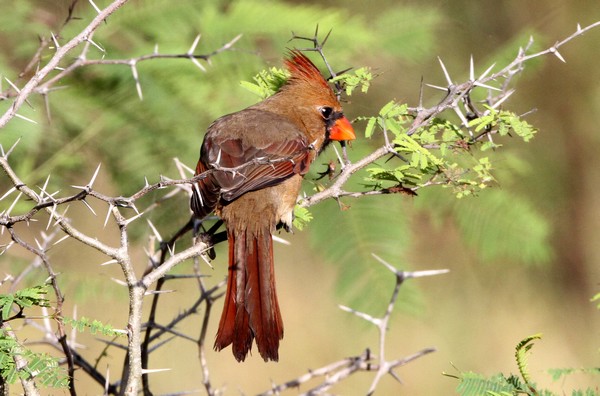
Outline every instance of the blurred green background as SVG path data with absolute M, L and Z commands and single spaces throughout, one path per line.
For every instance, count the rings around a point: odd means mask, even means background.
M 600 271 L 597 232 L 600 226 L 600 141 L 596 132 L 600 105 L 600 32 L 598 28 L 564 46 L 561 52 L 567 64 L 550 55 L 526 65 L 526 70 L 514 82 L 517 91 L 505 106 L 519 114 L 537 109 L 525 118 L 541 131 L 531 143 L 507 140 L 502 149 L 492 155 L 499 185 L 473 198 L 457 200 L 448 189 L 421 189 L 418 197 L 388 196 L 343 201 L 351 208 L 342 212 L 334 201 L 312 208 L 315 218 L 305 231 L 283 236 L 292 246 L 276 245 L 277 281 L 286 329 L 278 364 L 264 364 L 257 355 L 238 365 L 228 351 L 208 354 L 213 386 L 227 386 L 226 394 L 254 394 L 319 366 L 377 345 L 376 330 L 337 308 L 337 304 L 356 306 L 376 316 L 384 311 L 395 280 L 370 256 L 373 252 L 400 268 L 412 270 L 450 268 L 448 275 L 411 281 L 401 292 L 401 301 L 389 328 L 387 357 L 401 357 L 433 345 L 439 350 L 398 370 L 403 386 L 386 377 L 379 394 L 436 395 L 451 394 L 458 383 L 441 372 L 474 371 L 484 374 L 516 372 L 512 351 L 520 339 L 537 332 L 545 333 L 529 358 L 535 382 L 559 392 L 592 385 L 597 378 L 575 375 L 554 383 L 545 371 L 550 368 L 599 366 L 599 312 L 589 300 L 599 289 Z M 325 51 L 334 68 L 370 66 L 378 75 L 367 95 L 355 95 L 344 107 L 349 118 L 374 114 L 392 98 L 417 106 L 421 76 L 428 84 L 445 84 L 436 56 L 441 57 L 457 83 L 468 78 L 469 57 L 473 55 L 479 73 L 495 62 L 501 68 L 532 35 L 537 49 L 543 49 L 600 18 L 596 1 L 383 1 L 358 2 L 254 1 L 132 1 L 108 19 L 93 37 L 106 51 L 106 59 L 127 58 L 152 53 L 156 44 L 160 53 L 185 53 L 198 33 L 203 35 L 196 52 L 208 53 L 242 33 L 235 50 L 213 57 L 205 73 L 186 60 L 155 60 L 138 64 L 144 99 L 140 101 L 128 66 L 93 66 L 77 70 L 49 95 L 50 123 L 42 99 L 36 96 L 21 113 L 38 121 L 37 126 L 15 118 L 0 133 L 0 143 L 6 148 L 21 138 L 11 163 L 17 172 L 29 185 L 42 185 L 49 173 L 51 188 L 68 194 L 70 184 L 85 184 L 99 163 L 103 164 L 96 188 L 109 195 L 127 195 L 164 175 L 178 177 L 172 158 L 194 167 L 204 130 L 214 118 L 254 103 L 257 99 L 238 85 L 266 67 L 279 66 L 286 48 L 310 44 L 290 41 L 291 33 L 311 37 L 318 23 L 321 34 L 333 29 Z M 61 29 L 70 1 L 0 1 L 0 74 L 21 86 L 28 76 L 17 77 L 38 47 L 38 37 L 60 32 L 64 40 L 79 32 L 94 14 L 88 2 L 79 2 L 72 21 Z M 68 309 L 122 328 L 126 314 L 126 291 L 109 280 L 120 275 L 117 268 L 98 266 L 107 259 L 73 241 L 65 241 L 51 253 L 56 271 L 61 272 Z M 151 357 L 153 368 L 170 367 L 174 370 L 151 377 L 157 393 L 202 389 L 195 345 L 177 340 Z M 188 219 L 187 199 L 182 196 L 166 203 L 148 216 L 167 237 Z M 163 300 L 162 318 L 169 319 L 196 297 L 194 285 L 182 281 L 170 286 L 178 291 Z M 78 227 L 116 244 L 114 228 L 102 229 L 103 214 L 93 219 L 85 208 L 75 205 L 70 210 Z M 364 394 L 372 376 L 360 373 L 333 390 L 339 394 Z M 18 273 L 32 258 L 15 247 L 0 259 L 7 271 Z M 135 230 L 137 268 L 146 266 L 143 250 L 149 231 L 141 221 Z M 381 142 L 357 139 L 349 153 L 356 160 Z M 224 279 L 225 247 L 219 246 L 212 282 Z M 93 360 L 103 346 L 91 337 L 80 334 L 80 341 L 90 347 L 83 354 Z M 102 364 L 117 374 L 122 355 L 112 349 Z M 101 392 L 83 374 L 77 374 L 81 394 Z M 195 337 L 200 329 L 201 315 L 179 329 Z M 439 91 L 425 90 L 425 105 L 434 105 L 441 97 Z M 4 177 L 0 181 L 1 195 L 10 187 Z M 100 202 L 90 202 L 102 214 L 106 210 Z M 104 56 L 92 47 L 89 59 Z M 214 315 L 209 338 L 214 334 L 217 319 Z M 41 271 L 30 282 L 46 278 Z M 334 157 L 331 150 L 318 163 Z M 3 112 L 11 102 L 2 101 L 0 108 Z M 190 272 L 185 263 L 177 271 Z

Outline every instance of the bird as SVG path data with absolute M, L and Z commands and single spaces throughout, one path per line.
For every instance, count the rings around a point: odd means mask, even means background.
M 255 339 L 259 354 L 266 361 L 278 361 L 280 341 L 283 337 L 283 323 L 276 292 L 272 234 L 281 228 L 290 231 L 292 227 L 293 211 L 301 189 L 301 182 L 318 154 L 332 141 L 350 141 L 356 138 L 352 125 L 343 113 L 342 107 L 333 90 L 314 63 L 301 50 L 291 49 L 283 60 L 289 76 L 276 93 L 260 102 L 242 110 L 218 118 L 208 128 L 201 147 L 195 175 L 203 175 L 192 190 L 191 207 L 195 217 L 201 220 L 213 212 L 224 221 L 229 245 L 228 276 L 223 308 L 213 349 L 219 351 L 231 345 L 234 357 L 239 363 L 245 360 Z

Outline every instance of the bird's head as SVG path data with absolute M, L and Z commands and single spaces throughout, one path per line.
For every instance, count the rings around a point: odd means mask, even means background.
M 296 110 L 303 124 L 312 129 L 316 128 L 312 126 L 323 125 L 310 133 L 321 133 L 325 129 L 325 140 L 349 141 L 356 138 L 353 127 L 343 113 L 342 107 L 332 89 L 319 70 L 303 53 L 297 50 L 291 50 L 284 63 L 290 73 L 290 77 L 285 85 L 281 88 L 280 92 L 286 102 Z

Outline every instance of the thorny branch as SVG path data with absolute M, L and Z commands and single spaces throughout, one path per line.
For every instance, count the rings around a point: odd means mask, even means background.
M 11 242 L 1 248 L 0 255 L 12 246 L 19 246 L 31 252 L 39 259 L 49 275 L 57 300 L 55 308 L 59 338 L 50 342 L 54 347 L 61 348 L 67 359 L 69 375 L 73 377 L 74 367 L 80 367 L 103 386 L 106 394 L 137 394 L 143 378 L 143 394 L 151 394 L 148 375 L 161 369 L 149 369 L 148 354 L 172 340 L 159 341 L 160 337 L 167 334 L 197 343 L 199 350 L 205 390 L 211 395 L 220 393 L 211 385 L 205 353 L 206 330 L 213 301 L 220 296 L 223 281 L 210 289 L 205 285 L 197 261 L 211 247 L 202 241 L 176 253 L 174 246 L 191 228 L 189 222 L 168 242 L 157 235 L 148 251 L 149 269 L 140 276 L 135 273 L 130 250 L 128 226 L 159 206 L 153 203 L 140 212 L 135 204 L 151 192 L 169 187 L 173 189 L 165 198 L 182 193 L 191 195 L 191 185 L 208 174 L 187 177 L 194 172 L 177 162 L 182 178 L 175 180 L 164 178 L 153 184 L 146 183 L 140 190 L 128 197 L 114 197 L 103 194 L 93 188 L 99 167 L 86 185 L 76 186 L 77 192 L 64 197 L 46 190 L 48 181 L 37 191 L 24 183 L 11 167 L 9 158 L 14 146 L 0 155 L 0 165 L 13 187 L 0 197 L 0 201 L 13 198 L 12 204 L 0 214 L 0 228 L 10 234 Z M 64 327 L 59 318 L 63 296 L 56 282 L 57 275 L 47 259 L 47 251 L 65 238 L 51 243 L 55 236 L 43 238 L 37 248 L 22 239 L 16 231 L 16 225 L 36 220 L 40 211 L 48 215 L 47 228 L 60 229 L 68 236 L 110 257 L 108 263 L 119 263 L 130 294 L 127 353 L 123 376 L 112 382 L 89 363 L 67 342 Z M 115 0 L 104 9 L 75 37 L 60 46 L 55 37 L 41 40 L 39 50 L 25 69 L 30 72 L 41 61 L 41 50 L 54 41 L 57 50 L 50 60 L 33 75 L 21 89 L 12 84 L 12 90 L 0 93 L 0 100 L 14 99 L 12 105 L 0 118 L 0 129 L 16 116 L 21 107 L 34 92 L 46 97 L 56 83 L 79 67 L 95 65 L 125 65 L 131 68 L 138 94 L 142 99 L 142 91 L 136 64 L 152 59 L 179 58 L 188 59 L 204 70 L 198 60 L 209 61 L 211 57 L 232 47 L 240 36 L 207 55 L 194 54 L 200 35 L 196 39 L 187 53 L 172 55 L 155 53 L 122 60 L 87 60 L 90 47 L 103 48 L 92 40 L 94 33 L 106 18 L 125 4 L 127 0 Z M 454 84 L 441 59 L 440 63 L 448 85 L 440 88 L 447 94 L 437 105 L 425 109 L 421 102 L 412 110 L 414 118 L 408 136 L 427 125 L 433 117 L 447 110 L 455 111 L 468 131 L 468 117 L 463 112 L 481 116 L 470 102 L 470 94 L 475 88 L 489 89 L 487 104 L 494 109 L 512 94 L 509 84 L 513 76 L 522 71 L 526 61 L 547 54 L 553 54 L 563 61 L 558 49 L 574 38 L 599 25 L 599 21 L 584 28 L 577 26 L 576 32 L 546 50 L 527 55 L 530 44 L 519 52 L 515 59 L 500 71 L 492 73 L 493 66 L 476 78 L 472 61 L 469 81 Z M 378 355 L 373 355 L 369 350 L 358 356 L 338 361 L 272 388 L 264 394 L 276 394 L 286 389 L 293 388 L 319 377 L 327 377 L 306 394 L 325 392 L 340 381 L 358 371 L 376 372 L 369 393 L 373 393 L 381 379 L 388 374 L 397 379 L 394 369 L 434 350 L 430 347 L 400 359 L 387 360 L 385 354 L 385 338 L 387 325 L 395 304 L 398 291 L 405 279 L 438 274 L 445 271 L 402 272 L 375 257 L 396 275 L 396 285 L 384 316 L 378 319 L 349 308 L 342 308 L 374 324 L 379 330 Z M 165 325 L 157 323 L 152 313 L 145 324 L 142 320 L 142 304 L 145 295 L 153 295 L 154 301 L 150 311 L 155 312 L 164 285 L 170 278 L 167 274 L 175 265 L 191 258 L 196 260 L 194 279 L 198 281 L 199 298 Z M 388 140 L 384 130 L 384 144 L 360 160 L 350 163 L 344 146 L 343 167 L 331 185 L 322 191 L 301 199 L 300 206 L 309 207 L 329 198 L 354 197 L 388 193 L 392 191 L 346 191 L 344 187 L 352 175 L 385 156 L 399 156 L 394 147 Z M 90 197 L 103 202 L 108 206 L 105 223 L 112 219 L 119 229 L 119 246 L 112 246 L 78 230 L 62 208 L 79 203 L 87 207 L 95 214 L 87 201 Z M 175 325 L 199 310 L 204 303 L 202 327 L 197 340 L 173 329 Z M 319 41 L 317 30 L 313 39 L 294 35 L 294 39 L 308 40 L 323 59 L 332 77 L 340 74 L 333 71 L 322 50 L 329 35 Z M 71 51 L 81 45 L 82 50 L 76 59 L 52 78 L 47 77 Z M 12 215 L 14 207 L 24 197 L 34 202 L 24 214 Z M 493 131 L 486 131 L 478 135 L 471 134 L 473 140 L 491 138 Z M 35 383 L 22 383 L 27 394 L 36 394 Z M 219 170 L 237 173 L 245 166 Z M 435 184 L 434 179 L 411 190 Z M 259 158 L 260 164 L 272 164 L 271 160 Z M 75 388 L 71 385 L 70 393 L 75 394 Z M 72 18 L 72 7 L 67 21 Z
M 19 90 L 12 105 L 0 118 L 0 128 L 4 127 L 17 113 L 20 108 L 26 101 L 29 96 L 39 85 L 47 75 L 57 68 L 61 60 L 73 49 L 82 43 L 91 40 L 93 33 L 107 17 L 115 12 L 127 2 L 127 0 L 115 0 L 104 9 L 100 11 L 96 17 L 75 37 L 57 49 L 54 55 L 43 68 L 42 68 L 26 83 L 24 87 Z
M 522 72 L 527 61 L 549 54 L 555 55 L 561 61 L 566 62 L 558 50 L 564 45 L 575 38 L 582 35 L 590 30 L 600 26 L 600 20 L 583 28 L 578 24 L 575 32 L 547 49 L 530 54 L 526 53 L 533 43 L 532 37 L 525 47 L 519 49 L 517 55 L 508 65 L 496 72 L 491 73 L 495 64 L 490 67 L 477 78 L 474 70 L 473 59 L 471 59 L 469 80 L 459 84 L 453 82 L 443 62 L 439 59 L 440 64 L 448 85 L 444 87 L 426 84 L 430 87 L 446 92 L 445 97 L 433 107 L 424 108 L 422 102 L 422 87 L 419 106 L 411 109 L 414 119 L 406 134 L 410 136 L 422 128 L 426 127 L 432 118 L 448 110 L 452 110 L 457 113 L 463 125 L 472 137 L 471 141 L 475 142 L 485 138 L 491 139 L 495 131 L 484 131 L 474 137 L 468 125 L 468 120 L 460 106 L 467 105 L 466 113 L 475 110 L 470 99 L 471 92 L 477 88 L 489 89 L 486 104 L 495 110 L 508 99 L 514 92 L 509 86 L 514 76 Z M 302 198 L 298 204 L 303 207 L 309 207 L 328 199 L 338 199 L 343 197 L 356 198 L 366 196 L 388 194 L 393 192 L 388 189 L 365 191 L 347 191 L 342 188 L 353 174 L 387 156 L 398 156 L 395 147 L 388 142 L 384 130 L 385 143 L 360 160 L 345 165 L 337 176 L 335 182 L 322 191 Z M 310 50 L 318 52 L 324 59 L 323 45 L 329 35 L 329 33 L 322 42 L 317 39 L 318 28 L 314 37 L 310 38 L 293 35 L 294 38 L 312 42 L 314 46 Z M 433 179 L 423 184 L 410 188 L 414 192 L 421 188 L 438 184 Z M 333 77 L 337 75 L 331 67 L 327 64 L 328 69 Z M 476 112 L 473 117 L 479 117 L 486 113 Z M 499 82 L 500 87 L 495 87 L 490 84 Z
M 378 355 L 373 355 L 369 348 L 358 356 L 343 359 L 307 373 L 297 378 L 279 385 L 275 385 L 268 391 L 261 394 L 261 396 L 276 395 L 287 389 L 297 388 L 316 378 L 324 377 L 324 381 L 301 395 L 310 395 L 321 394 L 351 375 L 359 371 L 376 372 L 367 396 L 374 393 L 381 378 L 388 374 L 399 381 L 394 369 L 404 365 L 418 358 L 430 353 L 435 352 L 435 348 L 426 348 L 403 358 L 388 361 L 385 357 L 386 334 L 389 329 L 388 324 L 395 307 L 400 288 L 406 279 L 437 275 L 447 273 L 449 270 L 437 270 L 410 272 L 400 271 L 374 254 L 373 256 L 396 276 L 396 284 L 384 315 L 378 319 L 366 314 L 341 305 L 342 310 L 352 313 L 376 326 L 379 332 L 379 338 Z

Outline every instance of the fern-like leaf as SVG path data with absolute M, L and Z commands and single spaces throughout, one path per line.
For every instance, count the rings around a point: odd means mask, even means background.
M 528 368 L 527 359 L 529 350 L 534 346 L 533 341 L 541 339 L 542 335 L 540 333 L 529 336 L 522 340 L 517 344 L 515 352 L 515 356 L 520 375 L 528 386 L 532 387 L 530 374 Z

